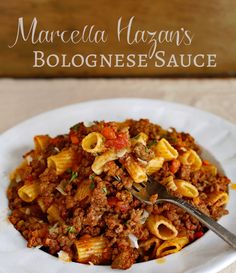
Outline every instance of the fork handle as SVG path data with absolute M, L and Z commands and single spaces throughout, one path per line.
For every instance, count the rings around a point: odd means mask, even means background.
M 185 210 L 190 214 L 199 220 L 201 223 L 214 232 L 232 247 L 236 250 L 236 236 L 221 225 L 205 214 L 203 213 L 188 202 L 182 199 L 175 197 L 172 198 L 164 201 L 170 202 L 176 205 L 177 205 Z

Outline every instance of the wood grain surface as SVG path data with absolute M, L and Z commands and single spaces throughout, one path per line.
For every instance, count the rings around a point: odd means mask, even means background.
M 99 0 L 95 1 L 77 0 L 64 1 L 60 0 L 11 0 L 7 1 L 0 1 L 0 58 L 1 62 L 0 71 L 0 76 L 29 77 L 61 77 L 112 76 L 201 76 L 231 76 L 236 74 L 236 2 L 232 0 L 217 0 L 213 1 L 197 0 L 174 0 L 170 1 L 164 0 L 153 1 L 149 0 L 137 1 L 133 0 L 119 1 Z M 177 30 L 183 27 L 190 30 L 195 34 L 191 46 L 160 45 L 157 50 L 165 50 L 167 55 L 185 53 L 198 54 L 217 53 L 217 67 L 213 68 L 202 67 L 176 68 L 163 67 L 159 69 L 150 64 L 145 68 L 132 67 L 114 68 L 89 67 L 85 66 L 78 68 L 74 67 L 66 68 L 59 67 L 51 68 L 47 66 L 40 68 L 33 68 L 34 59 L 33 50 L 41 50 L 46 54 L 67 54 L 69 59 L 75 54 L 79 53 L 85 55 L 92 53 L 101 54 L 122 53 L 126 54 L 135 53 L 147 53 L 147 45 L 143 43 L 136 45 L 129 45 L 124 42 L 117 42 L 116 33 L 117 20 L 121 15 L 125 23 L 131 17 L 135 15 L 134 30 L 143 29 L 152 31 L 168 30 Z M 87 24 L 96 26 L 107 31 L 110 39 L 104 44 L 98 44 L 80 43 L 76 45 L 62 43 L 57 40 L 52 44 L 33 45 L 29 42 L 19 41 L 14 48 L 7 47 L 15 40 L 18 18 L 23 16 L 25 24 L 27 29 L 35 16 L 38 20 L 39 29 L 58 30 L 67 30 L 80 29 Z

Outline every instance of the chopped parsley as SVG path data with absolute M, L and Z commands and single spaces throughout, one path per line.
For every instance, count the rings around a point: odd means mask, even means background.
M 94 173 L 90 175 L 89 178 L 90 180 L 94 181 L 94 179 L 96 175 L 96 173 L 95 175 Z
M 158 143 L 157 142 L 156 140 L 152 140 L 148 143 L 147 147 L 149 148 L 154 145 Z
M 92 181 L 89 187 L 90 187 L 91 191 L 92 190 L 95 188 L 95 184 L 94 181 Z
M 113 176 L 115 180 L 118 180 L 116 181 L 121 182 L 121 179 L 119 175 L 114 175 L 116 176 Z
M 81 124 L 79 123 L 77 124 L 76 124 L 69 129 L 72 130 L 76 132 L 78 131 Z
M 76 230 L 74 226 L 69 226 L 66 228 L 66 232 L 71 233 L 76 233 Z
M 65 171 L 70 174 L 71 172 L 72 174 L 72 170 L 69 168 Z
M 177 138 L 172 136 L 168 136 L 167 139 L 169 141 L 175 144 L 176 143 L 178 142 Z
M 103 187 L 102 189 L 105 194 L 109 193 L 108 192 L 106 187 Z
M 69 179 L 69 183 L 70 183 L 75 179 L 78 177 L 78 173 L 73 171 L 72 170 L 70 181 Z
M 139 139 L 140 135 L 139 133 L 138 135 L 137 135 L 134 137 L 133 138 L 137 140 Z

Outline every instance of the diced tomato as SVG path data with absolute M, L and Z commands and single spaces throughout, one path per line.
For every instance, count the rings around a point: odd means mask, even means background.
M 31 181 L 33 180 L 33 175 L 30 174 L 26 176 L 25 179 Z
M 114 207 L 115 211 L 119 211 L 117 212 L 121 211 L 123 213 L 127 212 L 128 208 L 129 209 L 128 205 L 127 205 L 122 201 L 121 201 L 116 197 L 110 197 L 109 196 L 108 201 L 109 206 Z
M 104 127 L 102 131 L 101 132 L 101 133 L 105 138 L 109 140 L 113 140 L 117 138 L 117 136 L 113 128 L 111 127 Z
M 173 160 L 172 161 L 170 167 L 170 173 L 171 171 L 174 175 L 179 169 L 181 164 L 179 160 L 175 159 Z
M 72 143 L 74 144 L 78 144 L 79 142 L 79 140 L 77 136 L 75 135 L 71 135 L 70 138 Z
M 127 212 L 129 208 L 129 206 L 122 201 L 119 201 L 117 204 L 117 209 L 123 213 Z
M 51 143 L 54 145 L 56 145 L 60 142 L 60 138 L 56 137 L 51 139 Z
M 201 231 L 199 231 L 194 234 L 194 238 L 197 239 L 203 236 L 205 234 Z
M 121 133 L 119 134 L 118 134 L 116 139 L 108 140 L 105 142 L 105 146 L 109 148 L 113 148 L 117 150 L 120 150 L 126 147 L 128 147 L 129 143 L 127 134 Z
M 207 166 L 210 165 L 209 161 L 205 160 L 203 161 L 203 165 Z
M 109 206 L 116 206 L 119 201 L 120 200 L 116 197 L 108 197 L 107 201 L 108 201 Z

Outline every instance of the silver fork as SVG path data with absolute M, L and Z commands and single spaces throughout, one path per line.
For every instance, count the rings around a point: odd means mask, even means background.
M 150 199 L 151 195 L 158 194 L 158 198 L 156 202 L 157 203 L 165 202 L 169 202 L 174 204 L 180 207 L 199 220 L 201 223 L 214 232 L 236 250 L 236 236 L 221 225 L 205 214 L 192 205 L 188 202 L 180 198 L 178 198 L 169 194 L 164 186 L 158 182 L 154 180 L 149 177 L 148 182 L 142 183 L 137 183 L 133 185 L 130 191 L 136 198 L 143 202 L 147 204 L 151 204 Z

